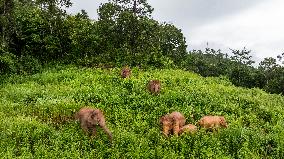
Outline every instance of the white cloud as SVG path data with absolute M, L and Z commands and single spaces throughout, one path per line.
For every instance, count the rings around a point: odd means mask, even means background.
M 224 50 L 228 50 L 228 48 L 241 49 L 245 47 L 252 50 L 256 58 L 262 58 L 270 56 L 275 57 L 284 51 L 284 9 L 283 11 L 284 4 L 284 0 L 271 0 L 263 3 L 247 10 L 242 11 L 234 15 L 227 16 L 212 23 L 206 24 L 200 27 L 197 27 L 189 32 L 189 43 L 191 48 L 200 48 L 203 44 L 203 49 L 206 45 L 206 42 L 209 42 L 209 46 L 216 47 L 220 47 Z
M 101 3 L 105 3 L 109 1 L 106 0 L 71 0 L 72 4 L 73 3 L 72 7 L 67 10 L 69 12 L 74 14 L 75 13 L 81 12 L 79 11 L 83 9 L 86 11 L 87 11 L 87 12 L 90 17 L 91 18 L 95 19 L 98 18 L 97 14 L 97 10 L 99 7 Z

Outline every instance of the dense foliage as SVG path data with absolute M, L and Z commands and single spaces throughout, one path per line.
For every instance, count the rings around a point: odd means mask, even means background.
M 13 4 L 6 2 L 1 4 L 0 9 L 4 8 L 1 14 L 1 45 L 0 62 L 3 67 L 0 73 L 21 72 L 34 73 L 25 67 L 25 63 L 19 64 L 25 68 L 13 65 L 14 63 L 18 63 L 21 58 L 27 58 L 35 65 L 40 65 L 51 62 L 73 63 L 83 65 L 96 65 L 100 64 L 109 65 L 132 65 L 163 67 L 169 65 L 174 61 L 180 61 L 186 54 L 186 50 L 185 39 L 180 29 L 177 29 L 174 25 L 165 23 L 160 23 L 150 17 L 153 9 L 145 0 L 136 0 L 133 4 L 128 1 L 111 1 L 101 5 L 98 11 L 99 19 L 95 20 L 90 19 L 84 10 L 76 15 L 69 15 L 61 8 L 71 6 L 70 0 L 62 1 L 55 0 L 51 1 L 33 0 L 19 1 L 8 0 Z
M 284 88 L 283 90 L 284 82 L 284 69 L 283 65 L 278 64 L 276 59 L 271 57 L 270 58 L 266 58 L 262 61 L 260 63 L 258 67 L 254 67 L 251 65 L 255 62 L 251 59 L 250 50 L 245 49 L 241 50 L 232 50 L 232 56 L 222 53 L 221 50 L 216 50 L 207 48 L 204 52 L 200 50 L 196 51 L 196 50 L 191 51 L 182 62 L 182 68 L 196 72 L 205 77 L 212 76 L 216 77 L 219 76 L 227 76 L 234 85 L 239 86 L 250 88 L 260 88 L 272 93 L 278 93 L 284 94 Z M 279 63 L 283 63 L 282 58 L 284 54 L 277 56 Z
M 87 13 L 83 10 L 75 15 L 67 14 L 64 9 L 72 5 L 70 0 L 2 0 L 0 3 L 0 33 L 1 37 L 0 58 L 0 75 L 13 73 L 26 74 L 32 74 L 40 71 L 43 65 L 54 63 L 76 64 L 83 66 L 99 66 L 110 67 L 127 65 L 143 67 L 170 68 L 177 67 L 196 72 L 203 76 L 225 76 L 229 78 L 231 82 L 237 86 L 252 88 L 257 87 L 272 93 L 284 93 L 284 67 L 278 64 L 275 58 L 267 58 L 262 61 L 257 69 L 251 65 L 255 62 L 251 60 L 250 50 L 232 50 L 232 56 L 209 48 L 204 51 L 199 50 L 187 52 L 187 48 L 185 39 L 180 29 L 169 23 L 161 23 L 153 19 L 151 15 L 154 10 L 145 0 L 110 0 L 106 3 L 100 5 L 98 11 L 98 20 L 94 20 L 89 18 Z M 277 58 L 282 61 L 282 55 Z
M 284 124 L 283 120 L 284 116 L 283 106 L 284 100 L 282 96 L 268 94 L 261 90 L 235 87 L 226 78 L 210 77 L 205 78 L 193 73 L 179 70 L 155 70 L 143 71 L 134 67 L 132 77 L 128 79 L 122 79 L 119 75 L 119 69 L 92 69 L 70 67 L 60 67 L 46 70 L 42 73 L 25 76 L 15 75 L 3 83 L 0 88 L 0 112 L 1 116 L 0 123 L 0 155 L 5 158 L 14 158 L 18 157 L 29 158 L 189 158 L 280 158 L 284 156 Z M 229 124 L 228 128 L 215 133 L 203 131 L 201 128 L 197 134 L 166 138 L 162 135 L 159 123 L 159 117 L 171 111 L 179 111 L 184 113 L 188 123 L 196 123 L 203 115 L 224 115 Z M 99 129 L 97 138 L 92 140 L 84 134 L 79 125 L 73 118 L 74 113 L 82 106 L 89 106 L 99 108 L 103 110 L 107 119 L 107 123 L 114 135 L 114 144 L 110 146 L 107 136 Z M 161 95 L 155 96 L 146 91 L 146 85 L 149 79 L 160 79 L 162 83 Z

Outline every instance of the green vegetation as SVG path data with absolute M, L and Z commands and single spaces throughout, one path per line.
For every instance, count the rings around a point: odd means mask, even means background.
M 258 67 L 253 67 L 252 65 L 254 62 L 251 55 L 250 56 L 251 51 L 245 48 L 242 50 L 232 50 L 233 56 L 230 56 L 226 53 L 222 53 L 221 50 L 217 50 L 206 48 L 205 51 L 197 50 L 199 51 L 194 50 L 190 52 L 182 62 L 182 66 L 181 67 L 187 70 L 193 71 L 205 77 L 211 76 L 215 77 L 222 76 L 226 76 L 234 85 L 249 88 L 259 88 L 271 93 L 284 94 L 284 66 L 279 64 L 281 62 L 284 64 L 283 58 L 284 54 L 277 56 L 277 60 L 271 57 L 267 58 L 260 62 Z
M 284 154 L 284 99 L 283 95 L 269 94 L 263 91 L 280 94 L 284 94 L 284 67 L 278 63 L 283 63 L 284 53 L 276 58 L 265 58 L 257 68 L 252 66 L 253 62 L 249 50 L 232 50 L 232 56 L 212 49 L 186 51 L 186 42 L 182 32 L 172 24 L 159 22 L 151 17 L 153 9 L 145 0 L 111 0 L 99 6 L 97 20 L 90 19 L 84 10 L 75 15 L 67 14 L 64 9 L 72 5 L 70 0 L 0 0 L 0 7 L 0 156 L 6 158 L 152 158 L 283 158 Z M 229 123 L 229 128 L 220 130 L 217 134 L 200 130 L 196 135 L 184 135 L 177 137 L 166 138 L 162 136 L 158 122 L 160 116 L 173 111 L 179 111 L 185 114 L 188 122 L 195 123 L 204 115 L 224 115 Z M 108 125 L 114 134 L 114 144 L 110 145 L 106 136 L 100 131 L 97 138 L 91 139 L 84 135 L 78 123 L 73 118 L 74 113 L 82 106 L 89 106 L 102 109 L 105 113 Z M 151 79 L 158 79 L 162 81 L 161 95 L 155 96 L 146 91 L 146 83 Z M 133 76 L 129 79 L 119 78 L 119 68 L 126 65 L 132 67 Z
M 159 70 L 140 70 L 134 67 L 131 79 L 123 79 L 119 77 L 119 69 L 102 69 L 80 68 L 72 66 L 65 66 L 47 69 L 40 73 L 32 75 L 14 75 L 4 81 L 0 87 L 0 132 L 0 156 L 4 158 L 124 158 L 280 158 L 284 156 L 284 112 L 283 108 L 284 102 L 284 96 L 268 94 L 259 89 L 249 89 L 236 87 L 224 77 L 202 77 L 196 74 L 180 70 L 165 69 Z M 221 130 L 217 133 L 206 132 L 202 129 L 196 135 L 183 135 L 179 137 L 166 138 L 162 136 L 158 121 L 160 116 L 175 110 L 184 113 L 188 123 L 195 123 L 204 115 L 210 114 L 215 115 L 224 115 L 228 122 L 230 127 Z M 100 108 L 105 112 L 107 123 L 114 135 L 114 145 L 109 145 L 107 136 L 99 129 L 97 138 L 92 140 L 83 134 L 78 122 L 74 121 L 73 115 L 81 106 L 88 106 Z M 162 90 L 160 95 L 154 96 L 147 92 L 145 87 L 149 79 L 160 79 L 162 83 Z
M 72 4 L 70 0 L 1 0 L 0 6 L 0 75 L 15 74 L 33 74 L 39 72 L 46 64 L 55 63 L 74 64 L 78 66 L 93 66 L 118 67 L 127 65 L 132 66 L 138 66 L 144 68 L 152 67 L 159 68 L 180 68 L 193 71 L 203 76 L 226 76 L 235 85 L 250 88 L 260 88 L 272 93 L 284 94 L 284 67 L 278 63 L 284 63 L 283 59 L 284 53 L 276 58 L 270 57 L 263 60 L 257 68 L 252 67 L 253 62 L 249 50 L 232 50 L 231 56 L 218 50 L 207 48 L 203 51 L 199 50 L 194 50 L 187 52 L 187 47 L 185 38 L 181 30 L 172 24 L 157 21 L 150 16 L 154 10 L 147 2 L 147 0 L 110 0 L 106 3 L 100 5 L 98 11 L 98 19 L 91 19 L 84 10 L 74 15 L 67 14 L 63 8 L 69 8 Z

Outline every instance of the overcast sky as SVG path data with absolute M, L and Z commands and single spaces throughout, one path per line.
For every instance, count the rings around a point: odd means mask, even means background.
M 229 48 L 236 49 L 241 49 L 244 47 L 253 51 L 254 60 L 259 61 L 265 57 L 275 57 L 284 52 L 284 0 L 148 0 L 148 2 L 154 9 L 153 18 L 161 22 L 168 22 L 172 23 L 182 30 L 188 45 L 188 50 L 197 49 L 204 49 L 207 45 L 207 41 L 210 48 L 219 49 L 223 50 L 223 52 L 229 52 Z M 72 0 L 74 6 L 69 11 L 73 13 L 79 12 L 81 9 L 85 9 L 91 18 L 96 19 L 97 17 L 97 10 L 100 4 L 108 1 L 106 0 Z

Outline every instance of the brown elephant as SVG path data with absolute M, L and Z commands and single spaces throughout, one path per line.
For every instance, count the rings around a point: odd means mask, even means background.
M 90 130 L 92 136 L 96 136 L 96 126 L 100 126 L 108 136 L 111 142 L 112 142 L 112 134 L 106 125 L 105 118 L 102 111 L 100 109 L 96 109 L 87 107 L 83 107 L 76 113 L 75 118 L 80 121 L 81 128 L 83 129 L 85 133 L 90 134 Z
M 165 115 L 160 118 L 160 124 L 162 125 L 163 133 L 166 137 L 167 136 L 173 132 L 173 134 L 177 136 L 178 135 L 180 130 L 185 124 L 186 119 L 185 118 L 180 112 L 173 112 L 170 114 Z
M 221 127 L 227 128 L 227 123 L 224 117 L 225 116 L 205 116 L 201 118 L 198 123 L 200 126 L 204 128 L 213 130 L 218 128 Z

